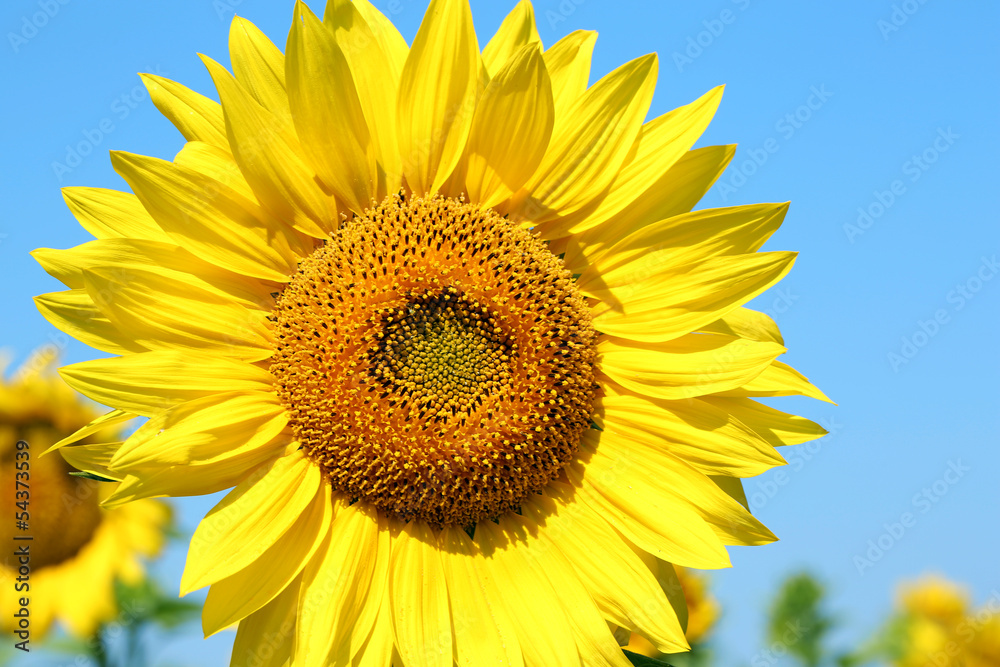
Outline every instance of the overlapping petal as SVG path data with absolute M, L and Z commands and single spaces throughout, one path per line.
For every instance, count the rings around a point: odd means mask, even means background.
M 658 67 L 655 55 L 648 55 L 630 62 L 607 75 L 569 106 L 564 115 L 557 115 L 548 151 L 535 173 L 524 187 L 523 200 L 511 210 L 512 214 L 535 225 L 555 220 L 576 212 L 590 204 L 610 186 L 629 153 L 651 103 Z M 565 225 L 550 225 L 542 228 L 547 238 L 558 238 L 565 235 Z
M 472 125 L 479 82 L 479 50 L 468 3 L 464 0 L 432 0 L 408 55 L 401 77 L 397 107 L 398 136 L 404 174 L 409 188 L 417 194 L 433 192 L 445 182 L 459 163 Z
M 290 119 L 286 122 L 281 116 L 262 106 L 219 64 L 207 57 L 202 57 L 219 92 L 225 113 L 227 134 L 233 154 L 244 176 L 253 189 L 262 205 L 273 215 L 304 233 L 320 237 L 338 226 L 336 201 L 332 195 L 323 191 L 315 179 L 315 170 L 304 162 L 305 153 L 298 138 L 291 133 Z
M 465 157 L 465 191 L 472 201 L 487 207 L 498 205 L 519 190 L 538 168 L 547 150 L 555 117 L 551 86 L 541 53 L 534 43 L 521 48 L 497 71 L 476 107 Z
M 220 104 L 173 81 L 157 75 L 147 74 L 140 74 L 154 104 L 177 128 L 186 140 L 205 142 L 229 151 L 222 108 Z
M 485 46 L 482 54 L 483 62 L 491 79 L 510 61 L 512 57 L 526 46 L 537 44 L 540 51 L 542 46 L 535 22 L 534 10 L 529 0 L 520 0 L 511 12 L 507 15 L 494 36 Z
M 348 60 L 333 31 L 299 2 L 288 40 L 287 52 L 288 94 L 296 130 L 302 141 L 302 147 L 320 178 L 357 214 L 369 206 L 376 193 L 378 178 L 375 149 Z
M 303 456 L 286 456 L 265 467 L 242 482 L 210 511 L 197 528 L 192 538 L 181 586 L 182 594 L 219 581 L 240 571 L 259 559 L 261 555 L 294 525 L 298 518 L 312 502 L 322 485 L 319 470 Z

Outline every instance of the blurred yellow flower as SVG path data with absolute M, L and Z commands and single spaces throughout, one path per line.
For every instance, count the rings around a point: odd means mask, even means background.
M 84 638 L 93 635 L 99 625 L 117 615 L 114 587 L 115 579 L 136 584 L 144 575 L 138 557 L 156 555 L 164 541 L 163 529 L 169 518 L 169 509 L 163 502 L 147 500 L 109 511 L 98 506 L 117 486 L 69 475 L 74 469 L 56 454 L 39 458 L 42 452 L 94 419 L 97 414 L 54 374 L 55 354 L 39 350 L 7 381 L 4 362 L 0 364 L 0 493 L 5 502 L 17 502 L 16 515 L 0 522 L 0 540 L 4 546 L 0 569 L 0 606 L 4 610 L 0 627 L 5 633 L 24 632 L 20 639 L 40 640 L 58 619 L 71 634 Z M 105 428 L 94 432 L 89 442 L 100 443 L 117 435 L 116 430 Z M 102 444 L 83 444 L 94 453 Z
M 944 625 L 955 624 L 963 617 L 969 604 L 969 594 L 964 588 L 937 575 L 929 575 L 917 583 L 905 586 L 902 590 L 900 596 L 904 610 L 912 615 L 922 617 Z
M 677 566 L 677 573 L 688 607 L 688 621 L 685 635 L 689 642 L 694 643 L 704 640 L 715 626 L 720 614 L 720 607 L 717 601 L 708 590 L 709 578 L 697 571 Z
M 978 613 L 977 617 L 987 612 L 988 618 L 981 623 L 971 639 L 966 655 L 966 661 L 967 667 L 986 667 L 1000 665 L 1000 610 L 1000 596 L 994 595 L 993 600 L 994 606 Z
M 900 594 L 900 604 L 904 616 L 906 642 L 903 653 L 895 663 L 899 667 L 1000 667 L 1000 593 L 995 593 L 988 603 L 978 610 L 969 610 L 969 594 L 964 588 L 939 576 L 928 576 L 916 582 L 904 586 Z

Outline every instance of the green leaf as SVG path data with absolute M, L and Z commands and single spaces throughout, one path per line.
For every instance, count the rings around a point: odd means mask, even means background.
M 189 542 L 194 533 L 182 530 L 172 521 L 164 529 L 164 535 L 167 540 L 180 542 L 182 541 L 186 543 Z
M 44 649 L 51 652 L 69 655 L 90 655 L 92 641 L 85 640 L 70 636 L 61 636 L 58 635 L 46 637 L 44 644 Z M 0 659 L 0 664 L 8 664 L 8 663 Z
M 910 619 L 905 615 L 896 615 L 891 618 L 857 649 L 837 657 L 839 667 L 854 667 L 875 662 L 901 663 L 908 651 L 912 640 L 910 633 Z
M 671 667 L 668 663 L 655 659 L 651 658 L 625 650 L 623 652 L 627 659 L 636 667 Z
M 119 480 L 110 479 L 93 473 L 78 471 L 74 471 L 69 473 L 70 475 L 78 477 L 92 480 L 100 482 L 113 482 L 117 483 Z
M 696 642 L 692 642 L 689 651 L 681 653 L 662 654 L 661 659 L 669 661 L 673 667 L 712 667 L 717 663 L 714 659 L 712 650 L 705 644 Z
M 162 591 L 156 583 L 149 578 L 135 585 L 129 585 L 119 582 L 116 589 L 120 608 L 137 623 L 152 623 L 166 630 L 172 630 L 188 622 L 196 620 L 202 608 L 199 604 L 178 599 Z
M 191 602 L 173 599 L 175 600 L 162 600 L 151 615 L 150 618 L 165 629 L 173 629 L 198 618 L 201 611 L 201 605 Z
M 820 583 L 810 574 L 804 573 L 790 577 L 784 582 L 773 604 L 768 624 L 769 642 L 783 645 L 789 653 L 799 659 L 801 663 L 810 667 L 818 667 L 824 655 L 824 639 L 835 623 L 823 607 L 825 591 Z

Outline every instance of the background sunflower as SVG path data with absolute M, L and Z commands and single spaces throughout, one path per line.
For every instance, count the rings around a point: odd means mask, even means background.
M 4 611 L 0 629 L 10 634 L 21 628 L 13 612 L 21 608 L 20 598 L 29 599 L 29 648 L 37 648 L 54 623 L 59 623 L 72 635 L 83 640 L 94 635 L 100 625 L 117 617 L 116 584 L 138 585 L 144 577 L 143 560 L 159 555 L 170 519 L 170 507 L 159 501 L 144 501 L 110 511 L 98 505 L 113 491 L 110 485 L 70 474 L 76 470 L 57 454 L 39 458 L 43 452 L 96 417 L 98 412 L 57 378 L 54 346 L 39 349 L 8 377 L 0 363 L 0 469 L 3 473 L 0 491 L 11 504 L 21 497 L 18 516 L 26 512 L 23 528 L 16 524 L 13 515 L 0 525 L 0 538 L 7 547 L 0 565 L 0 597 Z M 121 438 L 119 428 L 98 429 L 83 445 L 95 446 Z M 16 548 L 28 547 L 28 579 L 19 578 L 21 561 Z M 30 542 L 14 540 L 28 535 Z M 28 486 L 15 487 L 17 479 Z

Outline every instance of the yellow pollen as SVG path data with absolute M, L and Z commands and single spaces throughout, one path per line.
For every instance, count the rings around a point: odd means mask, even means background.
M 435 524 L 468 526 L 518 508 L 525 497 L 551 482 L 576 453 L 582 433 L 591 422 L 596 384 L 594 377 L 596 335 L 587 306 L 561 262 L 540 241 L 492 211 L 442 197 L 406 200 L 394 195 L 344 226 L 300 265 L 298 273 L 279 296 L 272 317 L 279 342 L 270 368 L 295 435 L 307 455 L 321 467 L 334 487 L 402 519 L 419 518 Z

